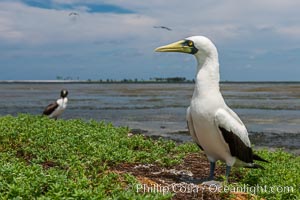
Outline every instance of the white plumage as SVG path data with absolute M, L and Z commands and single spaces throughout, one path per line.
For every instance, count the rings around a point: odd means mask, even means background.
M 179 52 L 192 54 L 196 57 L 197 63 L 197 68 L 195 88 L 191 101 L 190 106 L 188 107 L 186 116 L 189 130 L 193 139 L 206 154 L 211 165 L 209 179 L 213 179 L 216 160 L 220 160 L 226 163 L 226 176 L 228 177 L 231 166 L 236 165 L 257 168 L 262 168 L 261 166 L 254 163 L 253 160 L 266 161 L 252 152 L 251 145 L 248 135 L 247 129 L 237 115 L 226 105 L 219 88 L 219 65 L 217 48 L 215 46 L 209 39 L 203 36 L 193 36 L 171 44 L 157 48 L 156 51 L 163 52 Z
M 56 118 L 58 117 L 63 113 L 67 106 L 68 99 L 66 96 L 65 98 L 61 98 L 56 101 L 56 102 L 58 105 L 58 107 L 48 116 L 51 118 Z

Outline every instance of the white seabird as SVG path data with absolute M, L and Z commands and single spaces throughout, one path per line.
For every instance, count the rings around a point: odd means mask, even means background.
M 55 102 L 48 105 L 43 112 L 43 115 L 46 115 L 50 117 L 48 118 L 52 118 L 56 119 L 63 113 L 67 106 L 68 98 L 67 99 L 68 91 L 66 90 L 61 90 L 61 94 L 59 99 Z
M 197 63 L 197 72 L 194 92 L 186 115 L 189 131 L 193 139 L 197 144 L 205 153 L 210 163 L 210 171 L 209 180 L 213 180 L 216 160 L 220 160 L 226 163 L 226 178 L 228 178 L 232 165 L 253 168 L 264 168 L 253 161 L 256 160 L 269 162 L 253 153 L 247 130 L 245 126 L 236 113 L 227 106 L 220 92 L 219 85 L 219 65 L 217 48 L 209 39 L 203 36 L 193 36 L 183 40 L 164 46 L 158 48 L 154 51 L 161 52 L 178 52 L 192 54 L 196 57 Z

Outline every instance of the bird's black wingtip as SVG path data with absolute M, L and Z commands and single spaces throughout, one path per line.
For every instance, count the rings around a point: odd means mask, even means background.
M 270 162 L 266 160 L 255 154 L 253 154 L 253 160 L 262 161 L 263 162 L 270 163 Z
M 204 151 L 204 150 L 201 145 L 200 145 L 197 143 L 196 143 L 199 148 L 203 151 Z
M 262 166 L 258 164 L 254 163 L 252 168 L 265 170 L 266 169 Z

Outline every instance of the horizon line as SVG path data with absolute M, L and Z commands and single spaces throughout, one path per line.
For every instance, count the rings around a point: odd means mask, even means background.
M 89 80 L 91 79 L 85 80 L 62 80 L 51 79 L 47 80 L 0 80 L 0 83 L 148 83 L 193 83 L 193 80 L 178 81 L 170 82 L 165 81 L 145 80 L 139 80 L 130 82 L 126 81 L 123 81 L 126 79 L 120 80 L 114 80 L 110 79 L 110 81 L 102 80 L 103 81 L 97 80 Z M 251 81 L 242 81 L 236 80 L 238 81 L 225 80 L 221 80 L 220 83 L 300 83 L 300 81 L 287 81 L 283 80 L 267 81 L 259 81 L 255 80 Z

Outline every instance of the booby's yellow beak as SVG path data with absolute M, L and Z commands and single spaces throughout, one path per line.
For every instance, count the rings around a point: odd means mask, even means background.
M 196 49 L 195 49 L 193 41 L 189 40 L 180 40 L 180 41 L 156 48 L 155 51 L 158 52 L 176 52 L 192 54 L 196 53 L 197 51 L 195 52 Z

